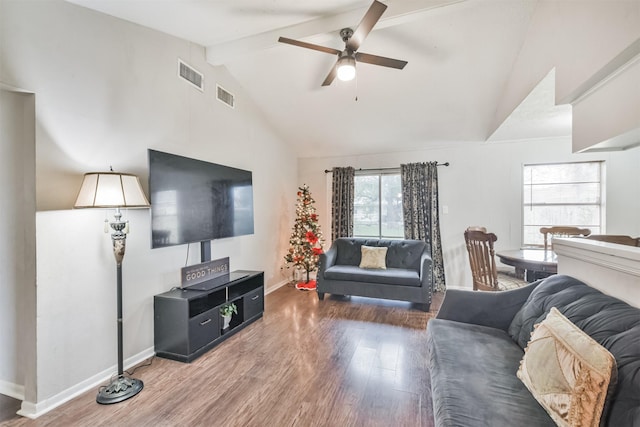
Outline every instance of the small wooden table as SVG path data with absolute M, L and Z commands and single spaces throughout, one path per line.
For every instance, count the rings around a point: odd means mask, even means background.
M 521 249 L 517 250 L 507 250 L 495 254 L 500 260 L 504 264 L 516 267 L 516 272 L 523 275 L 528 282 L 532 282 L 542 277 L 557 273 L 557 257 L 554 251 L 539 249 Z

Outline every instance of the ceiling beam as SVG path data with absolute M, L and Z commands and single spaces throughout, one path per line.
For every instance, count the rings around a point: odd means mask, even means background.
M 234 59 L 258 50 L 268 49 L 278 45 L 277 39 L 281 36 L 296 39 L 308 39 L 339 30 L 346 27 L 353 27 L 359 23 L 369 6 L 366 7 L 320 18 L 242 38 L 206 47 L 206 60 L 213 65 L 222 65 Z M 467 1 L 468 0 L 395 0 L 386 2 L 389 7 L 376 26 L 374 30 L 393 26 L 419 19 L 425 14 L 436 9 Z

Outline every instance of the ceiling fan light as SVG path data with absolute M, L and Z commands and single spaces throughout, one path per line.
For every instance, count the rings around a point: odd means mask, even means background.
M 353 80 L 356 74 L 355 64 L 355 60 L 353 57 L 345 56 L 338 59 L 337 70 L 337 77 L 342 81 L 348 81 Z

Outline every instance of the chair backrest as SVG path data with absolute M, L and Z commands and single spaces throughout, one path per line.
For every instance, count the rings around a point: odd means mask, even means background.
M 495 234 L 469 228 L 464 233 L 472 274 L 474 290 L 483 290 L 498 291 L 498 286 L 497 271 L 495 259 L 494 242 L 498 241 Z
M 621 235 L 590 235 L 586 237 L 588 239 L 606 242 L 619 244 L 631 246 L 636 246 L 640 247 L 640 238 L 633 238 L 629 236 Z
M 568 237 L 575 236 L 587 236 L 591 233 L 590 229 L 570 226 L 553 226 L 551 227 L 544 227 L 540 228 L 540 233 L 542 233 L 544 237 L 544 249 L 548 251 L 550 240 L 548 236 Z

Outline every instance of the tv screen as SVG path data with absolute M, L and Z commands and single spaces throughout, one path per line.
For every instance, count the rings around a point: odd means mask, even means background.
M 151 203 L 152 248 L 157 248 L 250 234 L 254 234 L 252 172 L 208 162 L 149 149 L 149 188 Z

